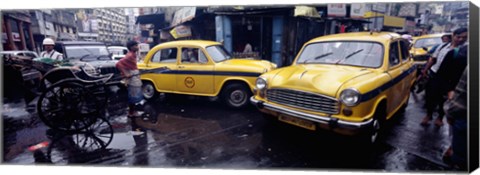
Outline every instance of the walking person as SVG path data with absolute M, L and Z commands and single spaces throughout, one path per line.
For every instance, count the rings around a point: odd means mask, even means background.
M 45 58 L 49 58 L 53 59 L 57 61 L 62 61 L 63 59 L 63 54 L 60 53 L 54 50 L 55 42 L 50 38 L 45 38 L 42 43 L 45 51 L 44 51 L 40 53 L 40 57 Z
M 128 117 L 140 117 L 142 113 L 135 109 L 136 104 L 141 102 L 143 100 L 142 87 L 142 83 L 140 79 L 140 75 L 137 66 L 137 51 L 139 50 L 137 41 L 127 41 L 127 47 L 129 51 L 124 58 L 120 59 L 116 64 L 117 69 L 119 69 L 121 73 L 124 78 L 125 84 L 127 86 L 128 96 L 128 105 L 129 109 L 128 113 Z
M 456 86 L 454 91 L 449 92 L 449 99 L 445 105 L 446 115 L 450 125 L 452 134 L 451 147 L 444 153 L 443 159 L 446 163 L 450 165 L 456 169 L 465 170 L 467 169 L 467 104 L 467 84 L 468 68 L 466 68 L 463 73 L 460 80 Z
M 429 121 L 432 120 L 434 109 L 440 108 L 437 119 L 435 121 L 435 125 L 439 127 L 443 125 L 444 110 L 441 110 L 446 99 L 447 94 L 452 87 L 452 84 L 455 85 L 461 75 L 461 70 L 462 72 L 466 65 L 466 58 L 456 59 L 460 48 L 464 46 L 467 40 L 468 32 L 467 28 L 459 28 L 453 32 L 452 42 L 450 43 L 444 44 L 438 48 L 429 60 L 425 68 L 422 72 L 422 77 L 429 77 L 426 89 L 426 103 L 427 113 L 420 125 L 428 125 Z M 444 64 L 444 60 L 449 60 L 448 63 Z

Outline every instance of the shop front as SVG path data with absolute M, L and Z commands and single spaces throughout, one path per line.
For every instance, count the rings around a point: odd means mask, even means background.
M 33 39 L 33 35 L 31 29 L 31 22 L 30 17 L 28 12 L 23 13 L 21 12 L 12 13 L 8 12 L 4 12 L 2 19 L 2 46 L 4 50 L 35 50 L 35 44 Z

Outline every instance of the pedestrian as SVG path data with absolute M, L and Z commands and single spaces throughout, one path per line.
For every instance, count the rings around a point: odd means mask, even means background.
M 466 58 L 458 58 L 458 55 L 460 48 L 464 47 L 467 40 L 468 34 L 467 36 L 468 30 L 465 28 L 459 28 L 453 32 L 452 42 L 444 44 L 437 49 L 427 63 L 426 67 L 422 71 L 422 77 L 428 77 L 428 80 L 426 90 L 426 101 L 427 113 L 420 124 L 424 125 L 428 125 L 429 121 L 432 119 L 434 110 L 438 107 L 438 116 L 434 124 L 439 127 L 443 125 L 444 110 L 441 110 L 446 99 L 447 94 L 458 81 L 461 75 L 461 73 L 466 66 Z
M 143 98 L 142 89 L 142 83 L 140 79 L 140 75 L 137 66 L 137 51 L 139 50 L 137 41 L 127 41 L 127 47 L 129 51 L 124 58 L 120 59 L 116 64 L 117 69 L 119 69 L 121 73 L 124 78 L 124 82 L 127 87 L 128 95 L 128 105 L 129 109 L 128 113 L 128 117 L 140 117 L 141 113 L 135 109 L 136 104 L 142 102 Z
M 417 80 L 415 82 L 416 90 L 417 88 L 416 93 L 419 93 L 423 91 L 426 87 L 427 77 L 421 76 L 420 77 L 421 73 L 422 72 L 418 72 Z M 451 34 L 445 34 L 441 36 L 442 43 L 440 44 L 438 44 L 434 46 L 429 50 L 428 51 L 428 55 L 432 56 L 435 51 L 441 46 L 445 44 L 450 43 L 452 39 L 451 36 Z M 439 110 L 441 110 L 440 108 Z
M 451 34 L 445 34 L 441 36 L 442 43 L 440 44 L 438 44 L 432 47 L 428 52 L 429 54 L 433 54 L 436 50 L 439 47 L 444 44 L 449 43 L 451 42 L 452 38 L 451 39 Z
M 467 84 L 468 68 L 465 68 L 461 77 L 461 78 L 456 86 L 454 91 L 449 92 L 448 100 L 444 107 L 446 113 L 447 119 L 450 125 L 452 133 L 451 147 L 444 153 L 443 160 L 448 164 L 452 166 L 457 169 L 466 170 L 467 166 L 467 101 Z
M 45 38 L 42 43 L 45 51 L 44 51 L 40 53 L 40 57 L 45 58 L 49 58 L 53 59 L 57 61 L 62 61 L 63 59 L 63 54 L 60 53 L 54 50 L 55 42 L 50 38 Z

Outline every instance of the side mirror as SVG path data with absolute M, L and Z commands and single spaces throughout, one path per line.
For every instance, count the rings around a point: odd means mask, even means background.
M 422 47 L 423 50 L 428 51 L 428 48 L 424 47 Z

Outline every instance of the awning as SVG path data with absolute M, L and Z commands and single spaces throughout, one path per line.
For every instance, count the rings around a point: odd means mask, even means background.
M 296 6 L 294 12 L 294 16 L 296 17 L 300 16 L 304 17 L 321 18 L 321 17 L 316 9 L 317 8 L 305 6 Z
M 179 10 L 175 12 L 174 17 L 170 26 L 171 27 L 173 27 L 185 22 L 192 20 L 195 17 L 196 13 L 196 7 L 184 7 Z
M 165 15 L 163 14 L 151 14 L 147 15 L 144 15 L 138 16 L 135 24 L 160 24 L 160 25 L 164 23 L 165 21 Z

